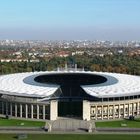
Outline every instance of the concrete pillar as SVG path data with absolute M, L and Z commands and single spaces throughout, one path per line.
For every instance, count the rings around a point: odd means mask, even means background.
M 25 107 L 25 118 L 28 118 L 28 104 L 26 104 Z
M 22 119 L 22 104 L 20 104 L 20 116 Z
M 85 120 L 89 121 L 90 119 L 90 102 L 86 100 L 84 100 L 83 103 L 83 120 Z M 95 111 L 95 113 L 96 113 L 96 112 Z
M 10 114 L 12 117 L 12 103 L 10 103 Z
M 58 101 L 54 100 L 53 99 L 50 103 L 50 120 L 56 120 L 58 116 Z
M 39 105 L 37 105 L 37 119 L 39 119 Z
M 43 105 L 43 120 L 45 120 L 45 105 Z
M 15 102 L 15 117 L 17 117 L 17 104 Z
M 33 120 L 33 105 L 31 103 L 31 117 Z

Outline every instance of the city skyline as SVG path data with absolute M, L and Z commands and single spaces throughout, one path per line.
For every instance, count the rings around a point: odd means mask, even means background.
M 0 39 L 23 39 L 54 40 L 86 40 L 84 39 L 91 40 L 139 40 L 140 32 L 140 26 L 139 28 L 140 20 L 139 16 L 140 10 L 139 8 L 140 2 L 139 0 L 77 0 L 41 0 L 43 1 L 35 0 L 31 0 L 29 1 L 25 0 L 20 1 L 16 0 L 10 1 L 6 0 L 4 1 L 0 0 L 1 4 L 0 13 L 1 20 L 0 25 Z

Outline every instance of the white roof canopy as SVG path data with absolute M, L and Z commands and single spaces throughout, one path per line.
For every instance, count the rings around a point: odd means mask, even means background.
M 39 82 L 34 81 L 34 78 L 40 75 L 57 73 L 82 73 L 95 74 L 103 76 L 107 78 L 107 81 L 103 83 L 99 84 L 89 85 L 80 86 L 85 90 L 86 93 L 96 97 L 102 98 L 111 97 L 116 97 L 127 96 L 136 95 L 140 94 L 140 77 L 136 76 L 129 75 L 123 74 L 110 73 L 100 72 L 94 72 L 68 71 L 63 72 L 59 71 L 54 71 L 50 72 L 46 71 L 47 72 L 36 72 L 24 73 L 12 74 L 8 75 L 0 76 L 0 93 L 4 94 L 21 96 L 40 97 L 46 97 L 51 95 L 55 93 L 55 91 L 61 86 L 57 85 L 54 85 L 38 83 Z

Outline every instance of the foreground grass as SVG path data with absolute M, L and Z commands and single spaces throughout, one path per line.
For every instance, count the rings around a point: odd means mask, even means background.
M 136 128 L 140 128 L 140 117 L 139 119 L 131 120 L 126 120 L 112 121 L 100 122 L 96 122 L 95 125 L 96 123 L 96 127 L 115 127 L 113 128 L 118 127 L 123 127 Z
M 46 139 L 51 140 L 89 140 L 93 139 L 98 140 L 133 140 L 131 139 L 135 140 L 139 139 L 140 135 L 117 135 L 113 134 L 109 135 L 108 134 L 104 135 L 102 134 L 98 135 L 96 134 L 92 135 L 88 135 L 87 133 L 87 135 L 69 134 L 58 135 L 52 134 L 51 135 L 49 134 L 50 135 L 44 134 L 45 135 L 37 134 L 39 135 L 35 134 L 34 135 L 32 134 L 28 135 L 27 134 L 27 139 L 24 140 L 48 140 Z M 0 140 L 13 140 L 17 139 L 16 135 L 14 134 L 0 134 Z
M 29 127 L 41 127 L 45 125 L 45 122 L 35 121 L 24 120 L 12 119 L 8 119 L 0 118 L 0 126 L 14 126 Z

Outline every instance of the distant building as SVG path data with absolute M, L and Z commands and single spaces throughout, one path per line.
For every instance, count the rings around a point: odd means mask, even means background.
M 61 51 L 56 54 L 58 57 L 67 57 L 71 54 L 69 52 L 65 51 Z

